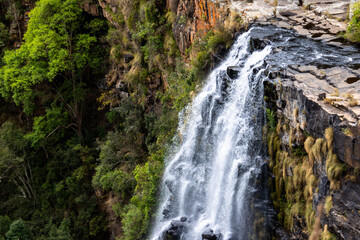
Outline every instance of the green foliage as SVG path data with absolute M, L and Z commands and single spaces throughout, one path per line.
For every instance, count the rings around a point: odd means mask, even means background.
M 347 29 L 347 32 L 345 36 L 350 40 L 354 42 L 360 42 L 360 2 L 358 2 L 354 4 L 353 9 L 353 15 L 350 21 L 349 25 Z
M 124 197 L 127 195 L 131 195 L 136 183 L 132 171 L 136 165 L 141 162 L 144 156 L 143 144 L 144 138 L 141 132 L 142 128 L 142 120 L 141 111 L 133 102 L 124 100 L 120 106 L 111 110 L 108 114 L 108 119 L 115 124 L 117 123 L 118 128 L 113 132 L 109 131 L 104 141 L 99 143 L 100 154 L 98 159 L 99 164 L 96 168 L 96 173 L 92 180 L 94 187 L 103 189 L 108 191 L 112 190 L 120 194 Z
M 6 234 L 6 239 L 9 240 L 28 240 L 32 239 L 30 234 L 30 230 L 26 223 L 21 219 L 18 219 L 11 223 L 9 231 Z
M 135 178 L 137 182 L 137 185 L 135 189 L 134 195 L 131 200 L 131 202 L 125 209 L 122 220 L 124 233 L 124 239 L 128 240 L 132 240 L 141 239 L 142 235 L 146 233 L 149 227 L 150 222 L 151 214 L 156 202 L 156 195 L 158 187 L 158 183 L 162 173 L 163 168 L 163 164 L 160 162 L 152 160 L 149 160 L 144 166 L 138 165 L 134 171 Z
M 266 109 L 266 112 L 268 121 L 268 125 L 271 131 L 275 131 L 276 129 L 276 118 L 274 112 L 269 109 Z
M 55 106 L 51 108 L 46 109 L 46 114 L 42 116 L 36 117 L 34 118 L 33 129 L 32 133 L 27 134 L 26 138 L 30 141 L 33 147 L 39 147 L 44 139 L 51 137 L 57 139 L 63 138 L 64 134 L 64 129 L 68 121 L 68 113 L 63 110 L 65 109 Z
M 142 234 L 144 233 L 143 226 L 147 224 L 147 223 L 143 217 L 143 215 L 142 211 L 138 207 L 133 204 L 129 204 L 124 208 L 123 221 L 122 220 L 123 225 L 124 235 L 123 239 L 130 240 L 134 240 L 141 239 Z
M 84 110 L 96 110 L 95 101 L 98 90 L 94 90 L 96 79 L 102 79 L 101 71 L 105 65 L 103 60 L 107 57 L 106 49 L 99 40 L 107 31 L 107 24 L 105 20 L 90 16 L 81 9 L 77 0 L 39 0 L 31 12 L 26 34 L 19 49 L 6 51 L 4 58 L 4 65 L 0 62 L 0 93 L 6 98 L 1 98 L 1 110 L 7 112 L 1 116 L 1 123 L 5 122 L 0 129 L 0 213 L 14 219 L 22 218 L 27 221 L 14 221 L 11 225 L 8 218 L 0 216 L 0 240 L 6 235 L 8 239 L 107 239 L 107 228 L 99 223 L 105 219 L 99 212 L 98 203 L 91 184 L 91 180 L 94 173 L 98 152 L 94 146 L 98 125 L 105 121 L 100 113 L 94 111 L 89 113 Z M 7 28 L 0 23 L 0 56 L 4 48 L 1 43 L 9 44 Z M 23 113 L 12 101 L 23 106 Z M 82 117 L 86 114 L 92 115 L 87 120 Z M 99 120 L 94 128 L 94 119 Z M 11 121 L 3 121 L 10 116 Z M 81 137 L 83 127 L 85 136 Z M 87 104 L 87 109 L 82 108 Z
M 0 216 L 0 239 L 3 240 L 5 236 L 5 234 L 9 231 L 11 223 L 11 219 L 7 216 Z
M 6 179 L 6 182 L 10 182 L 15 184 L 17 191 L 22 194 L 22 196 L 28 200 L 32 200 L 35 196 L 35 192 L 32 186 L 31 171 L 29 162 L 27 158 L 28 151 L 27 153 L 28 142 L 24 137 L 23 132 L 14 124 L 10 122 L 6 122 L 1 126 L 0 131 L 0 179 Z
M 75 83 L 81 82 L 83 72 L 85 68 L 99 62 L 99 58 L 93 54 L 93 48 L 97 41 L 96 37 L 87 33 L 83 33 L 82 24 L 83 15 L 77 0 L 55 1 L 57 0 L 42 0 L 37 2 L 36 6 L 31 12 L 27 31 L 24 37 L 24 42 L 19 49 L 6 52 L 4 58 L 5 65 L 0 71 L 0 92 L 5 97 L 11 96 L 14 100 L 16 104 L 23 104 L 25 112 L 29 114 L 34 108 L 33 101 L 35 97 L 34 92 L 34 87 L 44 82 L 50 83 L 55 81 L 55 78 L 61 75 L 64 81 L 70 81 L 74 91 L 82 87 Z M 75 92 L 73 97 L 78 96 Z
M 70 231 L 71 223 L 69 219 L 65 218 L 64 218 L 61 223 L 59 227 L 53 226 L 52 227 L 49 233 L 49 240 L 69 240 L 73 239 L 73 238 Z
M 200 82 L 196 75 L 195 69 L 189 69 L 184 66 L 180 59 L 177 59 L 177 63 L 175 71 L 171 72 L 168 78 L 169 87 L 165 93 L 162 97 L 162 101 L 165 103 L 168 102 L 172 102 L 173 106 L 178 112 L 182 109 L 190 102 L 192 93 L 194 93 L 196 89 L 196 85 Z
M 92 236 L 96 236 L 99 232 L 108 230 L 107 229 L 107 221 L 104 216 L 100 215 L 93 217 L 90 221 L 89 225 L 90 229 L 90 235 Z
M 9 39 L 9 35 L 7 27 L 1 22 L 0 23 L 0 49 L 4 47 L 5 47 L 5 46 Z M 2 56 L 1 54 L 0 56 Z
M 335 190 L 339 188 L 340 186 L 340 178 L 346 169 L 346 166 L 338 160 L 337 156 L 334 154 L 333 154 L 330 152 L 327 157 L 326 162 L 325 168 L 327 176 L 330 181 L 330 189 Z
M 104 166 L 101 165 L 96 168 L 96 175 L 95 175 L 93 180 L 93 184 L 95 187 L 99 187 L 107 191 L 112 190 L 118 193 L 121 193 L 123 197 L 127 196 L 130 192 L 131 193 L 134 188 L 136 184 L 135 180 L 132 174 L 125 171 L 123 171 L 119 169 L 114 170 L 104 169 Z

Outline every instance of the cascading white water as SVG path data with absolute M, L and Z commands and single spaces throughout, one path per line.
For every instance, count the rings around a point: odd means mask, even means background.
M 261 132 L 263 121 L 263 83 L 264 59 L 271 51 L 271 47 L 267 46 L 261 51 L 250 51 L 250 33 L 245 33 L 239 37 L 230 51 L 226 60 L 210 74 L 202 90 L 188 107 L 184 118 L 179 127 L 182 137 L 182 142 L 173 156 L 169 157 L 162 181 L 162 195 L 158 212 L 151 235 L 151 239 L 178 239 L 195 240 L 202 239 L 202 234 L 206 232 L 222 239 L 244 239 L 248 238 L 249 218 L 247 211 L 252 206 L 247 197 L 249 190 L 251 193 L 251 182 L 259 169 L 259 162 L 263 161 L 260 155 L 262 147 Z M 231 79 L 226 74 L 228 66 L 238 66 L 237 78 Z M 170 228 L 178 232 L 177 238 L 168 238 Z

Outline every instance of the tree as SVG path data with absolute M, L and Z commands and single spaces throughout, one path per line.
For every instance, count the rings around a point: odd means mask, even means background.
M 10 218 L 7 216 L 0 216 L 0 240 L 4 240 L 6 238 L 4 238 L 7 231 L 9 230 L 11 222 Z
M 61 107 L 65 109 L 73 121 L 66 126 L 57 126 L 60 128 L 73 128 L 76 132 L 78 136 L 82 139 L 83 112 L 83 100 L 86 92 L 84 78 L 85 73 L 90 69 L 95 69 L 102 57 L 98 55 L 96 50 L 97 36 L 87 33 L 86 28 L 87 24 L 84 24 L 84 14 L 79 5 L 77 0 L 66 0 L 62 1 L 54 0 L 40 0 L 30 14 L 30 18 L 27 31 L 24 37 L 24 42 L 20 48 L 15 50 L 6 52 L 4 58 L 5 66 L 0 69 L 0 93 L 5 97 L 12 97 L 17 105 L 22 104 L 26 114 L 31 114 L 35 108 L 35 100 L 44 95 L 52 100 L 51 108 Z M 50 135 L 51 131 L 46 133 Z
M 356 42 L 360 42 L 360 3 L 358 2 L 359 3 L 355 3 L 353 7 L 353 15 L 347 29 L 346 37 L 350 40 Z
M 71 236 L 70 229 L 71 223 L 69 219 L 65 218 L 64 218 L 61 223 L 59 227 L 57 229 L 54 225 L 50 231 L 50 235 L 49 240 L 70 240 L 74 238 Z
M 37 197 L 34 189 L 32 186 L 32 173 L 30 163 L 26 157 L 26 150 L 27 142 L 24 137 L 23 133 L 11 122 L 5 122 L 0 129 L 0 182 L 2 179 L 6 179 L 16 185 L 21 193 L 21 196 L 28 200 L 33 200 Z
M 10 229 L 6 234 L 6 239 L 9 240 L 29 240 L 31 239 L 30 232 L 29 228 L 22 219 L 18 219 L 11 223 L 10 228 Z

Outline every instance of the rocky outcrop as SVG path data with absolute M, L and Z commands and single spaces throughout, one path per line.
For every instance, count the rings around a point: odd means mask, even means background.
M 279 220 L 288 230 L 291 236 L 287 236 L 277 227 L 275 236 L 280 239 L 329 239 L 333 237 L 340 239 L 360 239 L 359 209 L 360 195 L 359 191 L 360 179 L 359 173 L 360 129 L 359 119 L 360 115 L 359 66 L 356 60 L 350 57 L 348 61 L 336 60 L 339 64 L 335 65 L 325 61 L 321 62 L 304 60 L 302 64 L 291 64 L 292 58 L 288 68 L 277 68 L 267 74 L 276 84 L 270 84 L 266 93 L 269 99 L 274 99 L 267 106 L 277 112 L 278 122 L 277 128 L 268 140 L 271 158 L 270 167 L 274 175 L 272 180 L 274 205 L 278 211 Z M 291 46 L 295 47 L 309 44 L 306 39 L 313 39 L 325 48 L 334 49 L 345 52 L 353 47 L 338 35 L 346 31 L 346 25 L 343 21 L 345 9 L 349 6 L 350 1 L 303 1 L 303 6 L 307 5 L 305 9 L 294 1 L 288 1 L 293 3 L 286 6 L 278 5 L 276 11 L 265 9 L 249 8 L 247 14 L 255 19 L 263 25 L 271 24 L 290 31 L 296 31 L 302 41 Z M 233 7 L 240 6 L 240 8 L 263 5 L 270 8 L 270 4 L 259 1 L 249 3 L 233 1 Z M 269 64 L 288 49 L 275 46 Z M 299 48 L 299 60 L 304 52 Z M 261 17 L 255 16 L 261 12 Z M 360 56 L 355 54 L 355 59 Z M 314 46 L 313 51 L 318 50 Z
M 292 239 L 307 239 L 310 235 L 312 239 L 333 235 L 340 239 L 359 239 L 360 235 L 359 211 L 360 195 L 359 189 L 360 181 L 358 170 L 360 166 L 359 155 L 359 134 L 360 130 L 359 121 L 359 97 L 360 91 L 358 66 L 348 67 L 343 66 L 331 67 L 324 62 L 324 66 L 300 65 L 290 65 L 288 69 L 268 75 L 277 81 L 272 91 L 277 95 L 274 103 L 277 114 L 279 120 L 275 135 L 269 143 L 271 150 L 272 160 L 271 167 L 274 174 L 275 194 L 285 194 L 290 208 L 285 205 L 277 205 L 279 211 L 285 214 L 285 224 L 290 224 Z M 297 201 L 298 197 L 305 201 L 305 205 Z M 290 195 L 297 196 L 295 199 Z
M 279 213 L 285 215 L 280 219 L 290 231 L 291 239 L 307 239 L 310 235 L 314 240 L 326 234 L 333 234 L 339 239 L 359 239 L 360 222 L 356 220 L 360 216 L 358 211 L 360 194 L 358 190 L 360 177 L 358 171 L 351 167 L 359 162 L 349 162 L 350 158 L 342 159 L 342 152 L 358 151 L 353 144 L 349 144 L 345 139 L 354 143 L 358 139 L 345 135 L 343 128 L 350 123 L 331 111 L 338 111 L 336 107 L 311 99 L 307 93 L 296 87 L 297 80 L 287 82 L 283 77 L 281 85 L 277 85 L 273 91 L 279 95 L 276 101 L 277 114 L 279 121 L 276 133 L 269 142 L 272 159 L 270 164 L 274 177 L 274 193 L 280 197 L 284 194 L 286 201 L 285 205 L 275 203 Z M 337 159 L 336 154 L 340 160 L 344 160 L 348 164 L 343 164 Z M 274 201 L 280 201 L 275 197 Z M 328 112 L 329 108 L 333 108 Z
M 84 10 L 85 11 L 90 14 L 94 16 L 99 16 L 101 12 L 101 9 L 98 2 L 95 0 L 84 0 L 80 2 L 81 6 Z
M 227 16 L 227 6 L 224 4 L 228 1 L 204 0 L 167 0 L 168 6 L 171 11 L 176 15 L 176 19 L 174 23 L 173 28 L 174 36 L 178 45 L 180 52 L 184 54 L 186 50 L 190 47 L 196 38 L 196 37 L 200 37 L 207 33 L 210 29 L 214 28 L 218 24 L 222 24 L 225 20 Z
M 349 16 L 350 11 L 351 13 L 351 5 L 356 1 L 352 0 L 258 0 L 248 1 L 236 0 L 232 0 L 230 4 L 231 11 L 241 11 L 245 9 L 248 16 L 251 20 L 260 19 L 264 19 L 276 16 L 282 12 L 297 10 L 302 11 L 310 10 L 318 15 L 326 15 L 331 18 L 339 20 L 346 20 Z
M 360 82 L 356 81 L 360 77 L 355 70 L 344 67 L 336 67 L 325 69 L 319 69 L 314 66 L 292 66 L 286 73 L 286 78 L 282 78 L 282 90 L 278 100 L 287 105 L 281 112 L 285 117 L 291 120 L 290 125 L 295 128 L 297 123 L 299 123 L 302 130 L 307 132 L 316 137 L 322 137 L 326 128 L 333 127 L 334 131 L 334 151 L 340 159 L 355 168 L 360 166 L 359 144 L 360 138 L 357 136 L 359 131 L 359 124 L 360 108 L 357 104 L 360 99 Z M 294 111 L 299 111 L 299 122 L 293 116 Z

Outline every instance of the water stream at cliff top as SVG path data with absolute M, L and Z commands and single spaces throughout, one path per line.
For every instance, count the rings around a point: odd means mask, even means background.
M 181 116 L 179 127 L 182 139 L 174 154 L 168 157 L 162 183 L 160 204 L 150 239 L 155 240 L 189 240 L 212 239 L 236 240 L 253 238 L 260 239 L 272 238 L 266 235 L 268 218 L 276 214 L 271 207 L 270 199 L 265 182 L 267 178 L 264 145 L 262 138 L 262 128 L 265 122 L 263 100 L 264 95 L 263 82 L 266 79 L 267 62 L 272 62 L 281 67 L 298 62 L 309 64 L 317 62 L 323 64 L 328 60 L 333 65 L 333 57 L 338 61 L 353 61 L 352 57 L 345 53 L 341 55 L 333 55 L 333 51 L 327 52 L 321 49 L 321 44 L 317 49 L 314 41 L 307 47 L 305 41 L 291 54 L 287 51 L 272 53 L 272 49 L 276 48 L 291 49 L 297 39 L 290 31 L 277 29 L 276 31 L 262 27 L 254 27 L 249 31 L 239 36 L 223 62 L 210 73 L 202 89 Z M 268 43 L 255 49 L 251 40 L 254 35 L 263 37 L 268 33 Z M 237 66 L 237 70 L 229 77 L 227 70 L 231 66 Z M 329 55 L 325 57 L 320 54 Z

